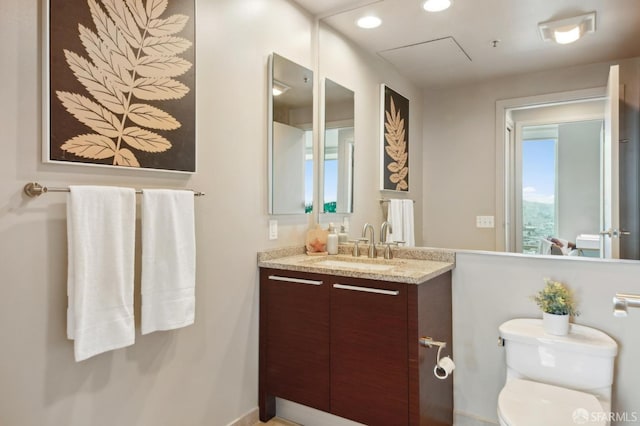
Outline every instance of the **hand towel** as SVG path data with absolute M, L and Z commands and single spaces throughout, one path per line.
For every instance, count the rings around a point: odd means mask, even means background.
M 387 241 L 404 241 L 403 236 L 403 200 L 399 199 L 390 199 L 388 205 L 388 209 L 387 220 L 391 225 L 391 233 L 387 235 Z
M 195 240 L 194 195 L 192 191 L 182 190 L 144 189 L 142 199 L 142 306 L 141 333 L 146 334 L 160 330 L 170 330 L 193 324 L 195 315 Z
M 413 200 L 407 199 L 390 199 L 388 209 L 387 221 L 391 223 L 392 232 L 387 239 L 389 241 L 403 241 L 405 247 L 411 247 L 415 246 L 414 227 L 414 217 L 413 210 L 414 204 Z
M 414 226 L 414 201 L 410 199 L 403 200 L 402 210 L 403 214 L 402 219 L 403 233 L 403 237 L 405 242 L 404 247 L 415 247 Z
M 67 208 L 68 258 L 68 289 L 67 332 L 68 338 L 74 340 L 75 361 L 81 361 L 103 352 L 128 346 L 134 343 L 135 335 L 133 307 L 135 224 L 135 190 L 126 188 L 87 186 L 70 186 Z

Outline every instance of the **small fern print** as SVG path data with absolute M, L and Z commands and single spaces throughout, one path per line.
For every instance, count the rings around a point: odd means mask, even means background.
M 192 63 L 178 56 L 192 47 L 192 41 L 179 36 L 190 19 L 187 15 L 177 14 L 163 17 L 170 0 L 86 0 L 93 27 L 77 24 L 78 33 L 84 52 L 75 52 L 64 48 L 64 58 L 69 69 L 87 93 L 56 90 L 56 97 L 66 111 L 89 130 L 65 140 L 60 147 L 64 151 L 83 158 L 98 160 L 110 159 L 113 166 L 142 167 L 135 153 L 160 153 L 172 149 L 172 143 L 166 136 L 170 132 L 180 128 L 183 124 L 168 112 L 147 102 L 180 100 L 190 92 L 190 87 L 176 79 L 191 69 Z
M 389 173 L 385 173 L 389 182 L 385 182 L 384 189 L 394 189 L 398 191 L 408 191 L 408 147 L 405 120 L 401 115 L 400 109 L 396 107 L 393 94 L 389 94 L 389 109 L 385 109 L 384 134 L 384 147 L 386 154 L 392 161 L 385 161 L 385 167 Z

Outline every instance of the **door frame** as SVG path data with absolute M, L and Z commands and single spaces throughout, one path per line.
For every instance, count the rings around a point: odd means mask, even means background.
M 529 108 L 539 106 L 603 99 L 606 94 L 606 87 L 602 87 L 545 94 L 526 97 L 522 97 L 500 100 L 496 100 L 495 128 L 496 142 L 495 146 L 496 164 L 495 180 L 496 208 L 495 249 L 502 252 L 509 250 L 507 238 L 511 235 L 507 230 L 509 217 L 509 189 L 507 184 L 510 172 L 509 161 L 509 142 L 506 138 L 508 121 L 507 114 L 509 110 Z

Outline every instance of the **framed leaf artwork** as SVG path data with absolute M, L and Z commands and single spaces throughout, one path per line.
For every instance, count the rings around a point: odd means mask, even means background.
M 45 11 L 44 110 L 43 161 L 50 162 L 192 173 L 196 170 L 195 106 L 195 0 L 47 0 Z
M 381 156 L 381 190 L 409 191 L 409 100 L 384 84 L 381 84 L 381 145 L 382 149 Z

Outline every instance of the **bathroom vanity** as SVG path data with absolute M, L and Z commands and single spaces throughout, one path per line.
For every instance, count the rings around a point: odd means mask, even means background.
M 419 338 L 425 336 L 449 343 L 441 355 L 451 355 L 452 326 L 451 321 L 451 270 L 454 264 L 454 254 L 450 252 L 419 249 L 400 249 L 392 260 L 355 258 L 346 253 L 336 256 L 305 256 L 302 252 L 272 251 L 259 254 L 260 278 L 260 357 L 259 395 L 260 419 L 265 422 L 276 415 L 275 398 L 279 397 L 368 425 L 449 425 L 453 423 L 453 377 L 438 380 L 434 375 L 437 348 L 420 347 Z

